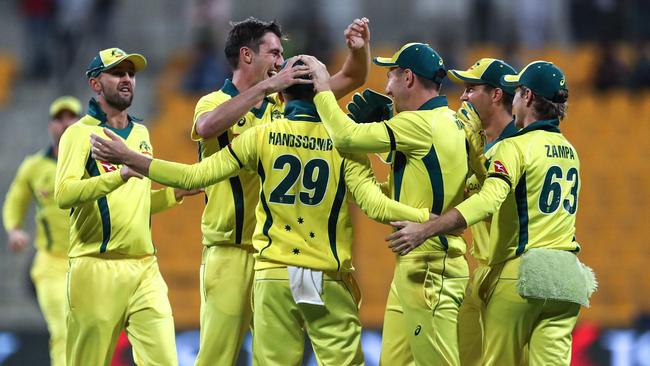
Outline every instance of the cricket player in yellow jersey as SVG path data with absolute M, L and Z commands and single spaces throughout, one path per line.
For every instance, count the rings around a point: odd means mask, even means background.
M 253 258 L 252 237 L 255 225 L 255 207 L 258 201 L 259 183 L 255 173 L 243 170 L 238 175 L 206 188 L 206 203 L 201 222 L 204 249 L 200 274 L 201 291 L 200 344 L 196 365 L 235 365 L 245 333 L 252 325 L 251 294 L 253 283 Z M 295 83 L 305 83 L 310 81 L 299 78 L 308 72 L 305 67 L 279 69 L 283 62 L 282 32 L 278 23 L 249 18 L 233 25 L 226 40 L 225 53 L 233 72 L 232 80 L 227 79 L 222 88 L 201 98 L 196 106 L 191 136 L 199 145 L 199 159 L 204 159 L 226 147 L 235 137 L 251 127 L 281 119 L 286 106 L 277 92 Z M 356 20 L 345 30 L 346 42 L 350 51 L 348 58 L 333 82 L 338 96 L 342 96 L 365 83 L 369 61 L 368 43 L 369 37 L 368 22 L 365 18 Z
M 514 95 L 514 87 L 505 87 L 500 84 L 501 77 L 505 75 L 515 75 L 516 71 L 502 60 L 483 58 L 474 63 L 468 70 L 450 70 L 448 75 L 451 81 L 464 86 L 464 91 L 460 98 L 464 102 L 456 115 L 467 125 L 466 133 L 479 135 L 474 139 L 468 137 L 470 143 L 474 142 L 474 149 L 470 149 L 470 153 L 485 155 L 483 162 L 490 159 L 496 149 L 492 148 L 503 139 L 511 136 L 517 132 L 512 115 L 512 102 Z M 483 333 L 482 316 L 484 305 L 478 294 L 479 285 L 487 274 L 490 268 L 487 264 L 490 224 L 490 217 L 478 222 L 470 227 L 472 235 L 472 244 L 471 253 L 477 263 L 477 268 L 472 272 L 459 313 L 458 322 L 460 363 L 464 366 L 481 365 L 481 354 L 483 347 Z M 468 177 L 466 184 L 466 191 L 469 196 L 478 192 L 487 174 L 487 167 L 481 163 L 477 165 L 470 165 L 473 170 L 481 170 Z
M 571 333 L 575 325 L 581 304 L 587 306 L 589 297 L 595 289 L 595 279 L 592 271 L 579 262 L 576 255 L 581 250 L 575 238 L 575 222 L 580 186 L 580 163 L 576 150 L 560 132 L 559 125 L 565 115 L 568 92 L 564 73 L 551 62 L 535 61 L 526 66 L 518 75 L 505 75 L 500 83 L 505 87 L 517 87 L 513 103 L 516 126 L 522 129 L 513 136 L 502 141 L 497 145 L 489 166 L 487 178 L 479 192 L 438 218 L 423 224 L 394 223 L 402 229 L 390 237 L 393 248 L 403 253 L 411 250 L 427 237 L 470 226 L 492 214 L 492 221 L 487 264 L 492 268 L 478 290 L 486 304 L 485 315 L 485 344 L 481 365 L 516 365 L 521 358 L 525 345 L 529 344 L 529 361 L 531 365 L 569 365 L 571 353 Z
M 8 236 L 8 243 L 12 251 L 17 252 L 23 251 L 30 241 L 30 236 L 21 229 L 30 204 L 33 200 L 36 205 L 35 221 L 36 225 L 35 239 L 36 253 L 31 270 L 31 277 L 36 289 L 39 305 L 47 324 L 50 335 L 50 361 L 53 366 L 65 366 L 65 352 L 66 334 L 65 311 L 66 275 L 68 264 L 67 252 L 69 245 L 69 210 L 60 209 L 54 199 L 54 184 L 60 137 L 67 127 L 78 120 L 82 112 L 81 102 L 70 95 L 57 98 L 50 106 L 48 128 L 51 139 L 51 145 L 38 153 L 27 157 L 21 164 L 6 196 L 3 208 L 3 223 Z
M 442 58 L 428 44 L 410 43 L 405 45 L 390 58 L 374 57 L 375 64 L 388 67 L 386 93 L 393 98 L 398 113 L 390 119 L 387 114 L 377 119 L 356 121 L 372 123 L 355 124 L 339 107 L 329 87 L 327 72 L 323 65 L 311 59 L 309 63 L 317 94 L 315 103 L 336 148 L 343 152 L 376 153 L 392 152 L 393 156 L 389 184 L 390 194 L 393 199 L 414 207 L 424 208 L 437 215 L 462 201 L 466 177 L 468 172 L 465 136 L 462 126 L 448 107 L 446 97 L 440 94 L 440 85 L 446 74 Z M 407 256 L 398 256 L 392 284 L 388 297 L 383 327 L 381 365 L 432 364 L 455 365 L 459 363 L 457 340 L 457 316 L 468 278 L 468 265 L 464 256 L 466 244 L 462 236 L 442 235 L 430 239 L 414 253 Z M 353 115 L 373 115 L 364 111 L 377 99 L 370 91 L 364 91 L 365 98 L 354 97 L 355 107 L 349 106 Z
M 256 126 L 243 133 L 224 149 L 192 166 L 150 159 L 131 151 L 114 135 L 107 141 L 95 136 L 92 154 L 108 161 L 120 162 L 160 183 L 186 188 L 207 186 L 234 175 L 243 168 L 256 171 L 260 180 L 260 201 L 256 208 L 257 223 L 253 237 L 255 260 L 253 357 L 255 365 L 298 365 L 302 359 L 305 330 L 309 337 L 320 365 L 363 365 L 363 355 L 360 343 L 361 326 L 358 315 L 358 290 L 351 274 L 353 270 L 351 254 L 352 231 L 347 202 L 354 200 L 371 218 L 384 222 L 389 218 L 406 216 L 425 221 L 430 216 L 428 209 L 415 209 L 398 203 L 383 195 L 373 176 L 367 156 L 359 154 L 341 154 L 334 147 L 312 101 L 314 94 L 312 85 L 293 85 L 282 94 L 287 103 L 283 117 L 270 124 Z
M 67 324 L 68 332 L 66 353 L 67 365 L 108 365 L 120 331 L 125 328 L 133 348 L 136 363 L 146 365 L 177 365 L 174 326 L 165 283 L 159 271 L 151 238 L 150 218 L 152 214 L 174 205 L 185 192 L 175 192 L 170 188 L 152 191 L 150 179 L 128 178 L 134 176 L 128 169 L 93 159 L 90 155 L 90 137 L 92 133 L 101 134 L 104 128 L 111 129 L 132 148 L 142 154 L 153 155 L 148 130 L 136 118 L 127 114 L 135 89 L 135 73 L 146 66 L 146 59 L 138 54 L 128 54 L 117 48 L 103 50 L 92 60 L 86 73 L 91 88 L 97 97 L 90 100 L 88 114 L 67 129 L 61 139 L 55 186 L 55 199 L 60 208 L 70 211 L 70 232 L 69 265 L 67 281 Z

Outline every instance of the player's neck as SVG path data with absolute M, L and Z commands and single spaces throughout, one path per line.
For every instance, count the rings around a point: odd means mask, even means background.
M 121 111 L 115 108 L 110 105 L 101 97 L 98 101 L 103 111 L 106 115 L 107 121 L 106 121 L 109 126 L 116 129 L 122 129 L 127 127 L 128 123 L 128 115 L 126 109 Z
M 486 117 L 484 124 L 486 134 L 487 138 L 487 142 L 490 143 L 497 139 L 501 134 L 507 125 L 511 122 L 513 118 L 511 114 L 506 111 L 501 107 L 497 112 L 490 115 Z
M 407 111 L 412 111 L 417 110 L 430 100 L 441 95 L 436 91 L 425 91 L 425 92 L 414 94 L 409 103 L 404 110 Z
M 258 83 L 258 82 L 250 73 L 246 73 L 239 70 L 236 70 L 233 74 L 232 82 L 240 93 L 241 93 L 249 89 Z

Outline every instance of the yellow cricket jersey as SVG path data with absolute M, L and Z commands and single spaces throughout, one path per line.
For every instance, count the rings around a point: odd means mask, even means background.
M 468 170 L 465 134 L 460 123 L 456 121 L 453 111 L 448 108 L 446 96 L 438 96 L 428 101 L 416 111 L 407 111 L 399 113 L 389 120 L 375 123 L 356 124 L 340 109 L 332 91 L 318 93 L 315 99 L 315 103 L 326 127 L 333 139 L 337 149 L 346 152 L 380 153 L 393 152 L 390 162 L 392 163 L 389 185 L 391 198 L 413 207 L 425 208 L 438 215 L 461 202 L 464 197 L 464 188 Z M 465 254 L 466 244 L 462 236 L 442 236 L 430 238 L 413 252 L 448 251 L 453 255 Z
M 57 255 L 67 255 L 69 243 L 69 210 L 60 209 L 54 199 L 54 185 L 56 170 L 56 159 L 53 148 L 49 148 L 38 153 L 27 157 L 22 163 L 7 193 L 3 209 L 3 218 L 5 230 L 21 229 L 31 201 L 34 200 L 36 207 L 35 218 L 36 226 L 35 245 L 38 250 L 44 250 Z
M 55 198 L 60 208 L 71 210 L 70 219 L 70 247 L 68 255 L 74 257 L 89 255 L 98 256 L 111 254 L 116 256 L 133 257 L 154 254 L 155 250 L 151 238 L 150 215 L 176 204 L 173 189 L 151 190 L 151 180 L 132 178 L 125 182 L 120 175 L 120 167 L 93 159 L 90 155 L 90 134 L 93 133 L 104 138 L 103 128 L 108 127 L 105 114 L 95 100 L 90 100 L 88 114 L 67 129 L 63 135 L 60 143 L 55 186 Z M 126 144 L 132 149 L 146 155 L 152 156 L 153 152 L 146 127 L 138 123 L 136 118 L 129 116 L 128 126 L 122 130 L 110 129 L 124 139 Z
M 484 220 L 478 221 L 470 227 L 472 235 L 472 244 L 471 253 L 474 258 L 481 263 L 487 264 L 489 251 L 488 251 L 491 217 L 488 217 Z M 496 150 L 494 147 L 502 140 L 512 136 L 518 132 L 513 120 L 504 129 L 498 138 L 485 146 L 484 154 L 486 158 L 486 165 L 491 161 Z M 479 192 L 481 188 L 481 184 L 474 173 L 467 179 L 466 188 L 470 196 Z
M 149 172 L 151 179 L 167 185 L 187 188 L 208 186 L 235 174 L 243 167 L 256 171 L 260 181 L 259 200 L 256 210 L 257 223 L 253 237 L 257 270 L 290 265 L 329 271 L 352 271 L 351 252 L 352 230 L 347 201 L 354 200 L 371 218 L 384 222 L 401 219 L 421 222 L 428 219 L 428 210 L 412 208 L 391 200 L 382 193 L 373 175 L 368 158 L 364 155 L 342 154 L 336 150 L 312 103 L 303 101 L 291 101 L 286 105 L 285 117 L 272 123 L 256 126 L 234 139 L 231 145 L 197 164 L 189 165 L 153 160 Z
M 225 244 L 232 244 L 251 245 L 255 224 L 255 207 L 258 201 L 259 182 L 254 172 L 242 170 L 239 175 L 205 188 L 206 201 L 201 224 L 204 245 Z M 265 98 L 260 108 L 255 108 L 246 113 L 240 120 L 227 131 L 215 138 L 203 139 L 196 133 L 196 121 L 203 113 L 210 112 L 223 103 L 240 93 L 231 80 L 227 79 L 221 89 L 202 97 L 196 105 L 191 136 L 193 140 L 198 141 L 200 160 L 209 157 L 227 146 L 235 137 L 254 126 L 270 122 L 283 117 L 284 103 L 279 99 L 278 94 L 273 94 Z
M 558 119 L 535 122 L 495 146 L 488 171 L 488 176 L 480 192 L 456 207 L 470 226 L 492 214 L 488 259 L 488 265 L 497 264 L 520 255 L 530 248 L 543 248 L 574 251 L 579 251 L 580 247 L 575 239 L 575 217 L 578 206 L 578 198 L 580 186 L 579 173 L 580 165 L 576 150 L 560 132 Z

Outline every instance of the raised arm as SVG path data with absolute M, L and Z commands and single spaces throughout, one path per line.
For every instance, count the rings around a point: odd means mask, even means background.
M 100 174 L 94 161 L 89 160 L 90 152 L 90 145 L 88 141 L 88 135 L 84 134 L 83 128 L 73 126 L 67 129 L 60 142 L 55 185 L 55 199 L 60 208 L 67 209 L 95 200 L 111 192 L 126 182 L 122 175 L 125 171 L 121 169 L 104 174 Z M 83 178 L 85 170 L 88 170 L 89 178 Z
M 339 99 L 356 89 L 362 86 L 366 81 L 368 75 L 370 62 L 370 39 L 369 20 L 365 17 L 360 19 L 356 19 L 348 26 L 344 32 L 348 49 L 348 55 L 340 71 L 331 77 L 331 87 L 336 99 Z
M 369 217 L 374 220 L 385 223 L 393 221 L 397 218 L 408 218 L 409 221 L 422 222 L 426 221 L 429 217 L 429 213 L 426 208 L 416 209 L 393 200 L 383 194 L 372 172 L 368 158 L 364 155 L 358 154 L 346 154 L 344 166 L 345 180 L 347 186 L 357 204 L 364 212 Z

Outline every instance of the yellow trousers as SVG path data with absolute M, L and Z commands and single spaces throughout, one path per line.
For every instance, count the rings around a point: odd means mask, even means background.
M 472 272 L 465 292 L 465 296 L 459 310 L 458 320 L 459 353 L 461 366 L 480 366 L 483 347 L 483 337 L 484 333 L 483 326 L 483 314 L 485 305 L 479 295 L 479 288 L 485 277 L 490 272 L 490 267 L 479 263 L 478 267 Z
M 155 255 L 142 258 L 132 259 L 111 259 L 91 257 L 70 258 L 67 280 L 67 322 L 68 332 L 66 354 L 67 366 L 109 365 L 120 333 L 124 328 L 133 347 L 134 357 L 139 365 L 177 365 L 174 326 L 171 308 L 167 295 L 167 287 L 160 273 Z
M 46 322 L 50 336 L 49 346 L 51 366 L 65 366 L 66 362 L 66 320 L 65 316 L 66 302 L 66 275 L 68 268 L 68 257 L 54 255 L 43 250 L 37 250 L 31 269 L 31 277 L 36 289 L 38 303 Z
M 256 271 L 254 287 L 254 315 L 255 331 L 253 335 L 253 365 L 289 366 L 301 364 L 305 342 L 304 333 L 307 332 L 319 365 L 364 365 L 364 360 L 361 345 L 361 326 L 358 310 L 359 292 L 351 273 L 327 272 L 323 273 L 323 288 L 321 297 L 326 305 L 296 304 L 292 296 L 289 284 L 287 268 L 283 267 Z
M 482 365 L 516 365 L 526 359 L 531 366 L 544 365 L 569 365 L 571 356 L 571 335 L 577 321 L 580 308 L 579 304 L 561 301 L 522 298 L 516 289 L 519 273 L 520 257 L 500 265 L 493 267 L 480 290 L 486 294 L 485 321 L 485 342 Z M 523 354 L 526 350 L 526 344 L 528 344 L 528 357 Z
M 216 245 L 208 247 L 204 247 L 200 275 L 201 301 L 200 326 L 200 346 L 195 365 L 235 365 L 246 331 L 252 327 L 251 295 L 254 271 L 253 247 L 244 247 L 232 245 Z
M 445 253 L 412 253 L 406 256 L 398 258 L 388 298 L 384 319 L 380 365 L 390 366 L 395 365 L 459 365 L 457 321 L 459 308 L 463 299 L 468 277 L 468 264 L 463 255 L 451 258 Z

